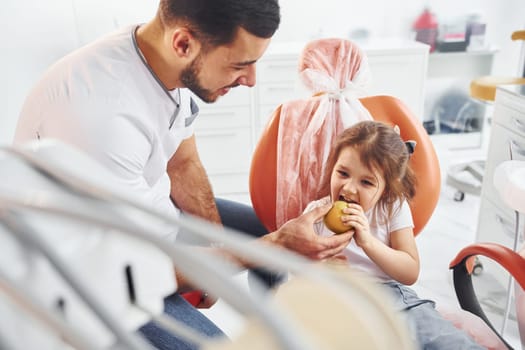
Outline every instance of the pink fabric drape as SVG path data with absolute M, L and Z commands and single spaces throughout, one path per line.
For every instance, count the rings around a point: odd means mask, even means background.
M 357 98 L 365 95 L 370 76 L 366 56 L 358 46 L 350 41 L 342 39 L 321 39 L 310 42 L 304 49 L 299 61 L 299 76 L 312 97 L 306 99 L 290 101 L 281 105 L 277 152 L 277 168 L 276 223 L 278 228 L 287 221 L 301 214 L 306 205 L 316 197 L 327 158 L 334 139 L 343 129 L 359 121 L 373 119 Z M 279 107 L 275 113 L 279 113 Z

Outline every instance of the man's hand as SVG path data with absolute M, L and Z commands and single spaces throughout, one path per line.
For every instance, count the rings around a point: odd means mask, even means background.
M 348 244 L 352 238 L 354 232 L 350 231 L 345 233 L 328 237 L 319 236 L 314 232 L 313 225 L 325 215 L 331 207 L 331 204 L 326 204 L 315 209 L 297 218 L 291 220 L 286 223 L 277 230 L 262 237 L 263 240 L 280 246 L 286 248 L 311 259 L 318 260 L 328 259 L 340 253 Z

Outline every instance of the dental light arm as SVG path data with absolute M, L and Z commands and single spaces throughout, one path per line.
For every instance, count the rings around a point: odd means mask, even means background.
M 6 148 L 0 158 L 4 168 L 18 176 L 0 178 L 0 211 L 12 213 L 7 219 L 11 232 L 25 232 L 29 236 L 42 236 L 54 243 L 61 260 L 66 259 L 72 270 L 87 272 L 92 281 L 73 289 L 84 303 L 90 299 L 78 290 L 100 291 L 95 284 L 105 276 L 92 276 L 93 271 L 107 272 L 115 265 L 121 269 L 129 267 L 139 270 L 134 278 L 136 300 L 130 300 L 129 291 L 115 283 L 113 287 L 118 296 L 105 295 L 100 302 L 118 317 L 105 323 L 119 341 L 132 344 L 135 340 L 122 335 L 120 330 L 112 325 L 113 321 L 122 320 L 125 329 L 131 331 L 145 321 L 160 313 L 158 302 L 176 289 L 173 279 L 172 265 L 182 272 L 195 286 L 209 290 L 245 315 L 248 320 L 256 319 L 263 327 L 280 349 L 315 349 L 323 340 L 321 330 L 312 332 L 312 327 L 293 313 L 304 312 L 305 307 L 285 309 L 288 300 L 274 299 L 257 287 L 249 293 L 231 280 L 231 275 L 239 269 L 210 254 L 196 253 L 196 248 L 176 242 L 171 244 L 162 238 L 162 231 L 167 228 L 180 227 L 211 242 L 222 244 L 223 248 L 245 260 L 279 271 L 290 271 L 294 277 L 283 289 L 282 295 L 297 282 L 307 281 L 312 290 L 324 286 L 323 297 L 328 289 L 332 301 L 338 303 L 333 316 L 355 324 L 350 331 L 339 332 L 338 337 L 351 337 L 352 329 L 370 335 L 361 337 L 375 343 L 376 347 L 395 344 L 399 348 L 410 348 L 414 345 L 393 311 L 384 306 L 383 295 L 357 277 L 314 264 L 293 253 L 253 242 L 239 233 L 189 217 L 173 218 L 143 205 L 127 193 L 109 173 L 82 154 L 63 145 L 43 140 L 24 149 Z M 223 349 L 207 339 L 201 339 L 174 323 L 171 329 L 179 330 L 179 335 L 204 344 L 204 348 Z M 91 302 L 89 309 L 100 319 L 103 313 Z M 61 275 L 71 284 L 78 277 L 61 271 Z M 379 328 L 383 334 L 380 340 L 372 336 Z M 68 241 L 73 233 L 82 244 Z M 250 339 L 261 344 L 269 340 L 265 339 Z M 112 305 L 103 298 L 108 298 L 120 305 Z M 147 269 L 148 263 L 155 265 L 155 270 Z M 54 268 L 61 270 L 58 263 L 51 262 Z M 144 345 L 136 342 L 137 349 Z M 123 274 L 115 267 L 116 273 Z M 77 313 L 80 317 L 84 311 Z

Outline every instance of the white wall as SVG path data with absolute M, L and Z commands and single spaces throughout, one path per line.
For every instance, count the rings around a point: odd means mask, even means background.
M 0 85 L 0 144 L 11 142 L 18 114 L 25 96 L 30 88 L 46 68 L 58 58 L 82 44 L 90 41 L 104 33 L 126 24 L 147 21 L 155 12 L 157 1 L 150 0 L 2 0 L 1 23 L 7 23 L 7 30 L 1 34 L 0 61 L 1 80 Z M 494 66 L 494 74 L 516 74 L 520 46 L 509 39 L 512 30 L 525 28 L 525 0 L 430 0 L 426 1 L 416 0 L 395 1 L 387 0 L 327 0 L 311 2 L 300 0 L 281 0 L 282 24 L 273 41 L 305 41 L 318 36 L 347 36 L 350 31 L 365 27 L 374 37 L 410 36 L 410 25 L 427 3 L 441 19 L 448 18 L 475 10 L 483 13 L 487 22 L 487 40 L 500 48 Z
M 0 90 L 0 144 L 10 143 L 13 136 L 17 118 L 26 95 L 31 87 L 49 65 L 67 53 L 107 32 L 126 24 L 145 21 L 154 15 L 158 3 L 154 0 L 2 0 L 2 9 L 0 15 L 1 23 L 7 23 L 7 30 L 1 34 L 1 41 L 0 56 L 1 77 Z

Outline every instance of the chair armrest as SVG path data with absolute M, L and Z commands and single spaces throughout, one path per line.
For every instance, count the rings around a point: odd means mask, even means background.
M 461 308 L 470 312 L 480 317 L 498 336 L 510 349 L 510 346 L 502 337 L 493 326 L 483 311 L 475 294 L 471 277 L 472 269 L 468 267 L 470 258 L 479 255 L 485 256 L 495 261 L 508 271 L 522 288 L 525 288 L 525 259 L 517 253 L 507 247 L 494 243 L 478 243 L 466 247 L 460 251 L 450 264 L 449 268 L 453 270 L 453 278 L 456 295 Z
M 525 289 L 525 259 L 516 252 L 511 249 L 496 243 L 476 243 L 468 246 L 462 249 L 452 261 L 449 266 L 450 270 L 456 268 L 461 264 L 464 265 L 469 257 L 477 255 L 483 255 L 497 262 L 509 272 L 520 285 L 521 287 Z

